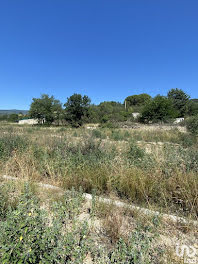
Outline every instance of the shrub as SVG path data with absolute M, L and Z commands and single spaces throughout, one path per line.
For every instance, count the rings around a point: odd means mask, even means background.
M 125 131 L 124 136 L 125 139 L 130 138 L 131 134 L 127 131 Z
M 25 150 L 27 148 L 28 144 L 28 140 L 25 138 L 21 136 L 10 134 L 5 136 L 4 136 L 0 138 L 0 160 L 1 158 L 4 159 L 10 157 L 14 151 L 18 151 L 21 152 Z
M 67 128 L 66 127 L 62 127 L 60 128 L 55 132 L 59 132 L 57 133 L 62 132 L 66 132 L 67 130 Z
M 6 221 L 0 222 L 0 259 L 1 263 L 55 263 L 59 264 L 68 263 L 83 263 L 88 251 L 87 227 L 86 223 L 79 223 L 75 221 L 71 227 L 65 226 L 60 217 L 56 217 L 56 215 L 48 215 L 47 211 L 40 209 L 40 205 L 38 200 L 32 193 L 27 183 L 25 189 L 15 210 L 10 210 L 7 214 Z M 57 212 L 67 212 L 68 208 L 63 204 L 58 208 Z M 64 215 L 64 220 L 68 218 L 67 214 Z
M 89 234 L 92 230 L 92 226 L 89 227 L 87 222 L 79 219 L 80 214 L 83 212 L 83 200 L 82 192 L 76 192 L 73 190 L 70 192 L 66 192 L 63 196 L 51 201 L 49 205 L 44 207 L 45 209 L 41 209 L 41 204 L 38 198 L 34 194 L 29 184 L 25 183 L 23 191 L 15 208 L 11 208 L 7 211 L 6 218 L 0 221 L 0 263 L 9 264 L 19 263 L 36 264 L 42 263 L 45 264 L 49 263 L 58 264 L 87 263 L 87 255 L 91 256 L 92 262 L 100 264 L 123 263 L 141 264 L 146 263 L 155 263 L 154 258 L 158 257 L 158 252 L 156 246 L 153 247 L 152 242 L 156 234 L 152 231 L 153 225 L 142 225 L 138 224 L 133 230 L 131 234 L 121 238 L 119 232 L 121 222 L 117 221 L 117 227 L 114 227 L 113 222 L 114 218 L 110 220 L 112 232 L 107 225 L 107 230 L 110 235 L 116 237 L 115 241 L 110 248 L 98 243 L 98 239 L 95 234 Z
M 119 126 L 119 124 L 118 123 L 108 122 L 104 122 L 106 123 L 102 123 L 101 122 L 100 127 L 105 128 L 118 128 Z
M 80 208 L 82 207 L 82 203 L 84 200 L 83 195 L 82 188 L 79 189 L 79 192 L 75 191 L 75 190 L 73 187 L 70 192 L 66 190 L 64 194 L 59 200 L 59 201 L 52 204 L 51 208 L 55 217 L 59 218 L 62 221 L 60 222 L 65 222 L 69 220 L 75 220 L 75 218 L 80 212 Z
M 153 100 L 152 100 L 147 103 L 143 109 L 142 114 L 140 118 L 140 121 L 147 123 L 148 122 L 160 122 L 158 121 L 164 122 L 170 119 L 175 117 L 176 114 L 173 108 L 172 102 L 168 99 L 165 97 L 157 95 Z
M 72 162 L 74 166 L 85 165 L 85 164 L 89 166 L 94 165 L 97 167 L 97 164 L 100 165 L 102 161 L 104 163 L 108 163 L 114 158 L 115 154 L 113 150 L 111 151 L 107 151 L 102 149 L 101 146 L 101 141 L 96 142 L 96 141 L 91 138 L 88 138 L 84 143 L 77 145 L 72 144 L 68 145 L 66 151 L 68 160 L 69 158 L 70 162 Z
M 155 249 L 151 247 L 151 244 L 155 236 L 154 235 L 150 235 L 149 232 L 150 231 L 149 227 L 144 227 L 140 225 L 135 228 L 135 229 L 130 235 L 128 239 L 126 240 L 122 238 L 120 238 L 115 247 L 112 251 L 110 251 L 108 255 L 104 256 L 103 257 L 103 261 L 96 263 L 106 263 L 110 264 L 117 263 L 139 264 L 143 264 L 148 263 L 148 264 L 155 263 L 156 258 L 159 253 L 156 247 L 155 248 Z M 156 256 L 152 253 L 155 251 L 157 253 Z
M 78 135 L 76 131 L 73 133 L 73 137 L 78 137 Z
M 187 123 L 187 127 L 188 131 L 195 135 L 198 135 L 198 115 L 194 116 L 188 119 L 186 123 Z
M 175 172 L 179 170 L 182 172 L 186 173 L 191 172 L 198 172 L 198 150 L 195 148 L 187 148 L 179 147 L 175 148 L 174 146 L 166 145 L 164 147 L 164 159 L 162 163 L 161 164 L 161 169 L 164 174 L 168 177 L 169 177 Z
M 182 146 L 185 147 L 192 147 L 190 146 L 196 145 L 197 141 L 195 136 L 190 134 L 185 133 L 181 133 L 181 131 L 178 135 L 179 142 L 181 142 Z
M 106 137 L 106 135 L 99 130 L 98 129 L 94 129 L 92 132 L 92 136 L 95 138 L 105 139 Z
M 125 139 L 124 135 L 123 134 L 120 130 L 112 130 L 112 133 L 110 138 L 116 141 L 120 141 Z
M 17 196 L 16 198 L 14 194 L 13 196 L 14 189 L 13 185 L 9 184 L 9 185 L 2 184 L 1 186 L 0 184 L 0 220 L 6 219 L 5 218 L 7 213 L 10 208 L 15 208 L 17 201 Z M 9 197 L 12 196 L 12 198 Z
M 153 167 L 154 165 L 154 161 L 152 156 L 151 155 L 151 154 L 146 153 L 145 150 L 142 149 L 138 146 L 132 141 L 130 143 L 129 151 L 127 153 L 127 158 L 130 165 L 135 166 L 140 168 L 149 169 Z

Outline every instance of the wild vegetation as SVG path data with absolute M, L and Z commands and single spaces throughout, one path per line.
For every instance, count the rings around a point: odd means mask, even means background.
M 178 263 L 169 246 L 162 244 L 157 239 L 165 227 L 161 220 L 152 218 L 145 220 L 144 216 L 138 216 L 138 212 L 130 212 L 102 204 L 93 200 L 92 204 L 87 207 L 86 203 L 82 197 L 82 192 L 118 199 L 141 206 L 158 210 L 162 212 L 174 214 L 196 220 L 198 215 L 198 161 L 198 150 L 197 137 L 168 127 L 166 130 L 158 127 L 148 129 L 144 126 L 131 129 L 102 128 L 94 126 L 81 128 L 26 126 L 3 124 L 0 128 L 0 174 L 10 175 L 31 182 L 27 184 L 11 185 L 4 184 L 0 186 L 0 258 L 2 263 L 165 263 Z M 62 187 L 66 191 L 62 198 L 54 194 L 44 197 L 42 192 L 40 193 L 33 183 L 40 181 Z M 185 234 L 193 241 L 197 239 L 197 235 L 193 227 L 176 226 L 177 234 Z M 92 228 L 99 225 L 98 231 Z M 74 189 L 79 191 L 74 193 Z
M 160 240 L 160 236 L 170 236 L 170 225 L 161 221 L 159 217 L 145 217 L 137 212 L 126 208 L 118 209 L 112 204 L 104 204 L 100 202 L 95 198 L 91 202 L 87 203 L 82 195 L 82 190 L 76 191 L 73 189 L 60 194 L 53 191 L 39 189 L 31 182 L 23 182 L 13 183 L 3 182 L 0 187 L 0 227 L 1 231 L 0 236 L 0 257 L 1 263 L 76 263 L 96 263 L 100 264 L 123 263 L 141 264 L 150 263 L 181 263 L 173 254 L 170 246 Z M 184 231 L 180 231 L 181 226 L 175 226 L 174 231 L 171 225 L 172 232 L 172 236 L 176 229 L 180 236 L 174 238 L 175 240 L 179 238 Z M 193 232 L 189 230 L 186 238 L 194 239 Z
M 61 197 L 49 192 L 45 193 L 45 198 L 41 194 L 42 192 L 35 189 L 34 185 L 27 183 L 20 185 L 20 191 L 18 185 L 4 183 L 0 188 L 0 194 L 2 198 L 0 206 L 1 211 L 0 218 L 0 257 L 1 263 L 87 263 L 139 263 L 161 263 L 163 253 L 159 245 L 152 246 L 152 242 L 157 237 L 159 222 L 156 218 L 149 224 L 138 223 L 134 225 L 133 230 L 129 230 L 123 234 L 121 227 L 123 219 L 120 218 L 119 223 L 111 225 L 112 219 L 119 221 L 112 214 L 113 207 L 108 206 L 108 208 L 96 201 L 93 202 L 86 207 L 81 193 L 73 190 L 70 192 L 65 192 Z M 123 212 L 127 218 L 132 212 Z M 105 238 L 109 237 L 110 242 L 103 243 Z M 44 201 L 45 207 L 40 207 Z M 108 217 L 104 218 L 108 211 Z M 100 229 L 100 235 L 96 234 Z M 101 223 L 98 227 L 96 222 Z M 9 188 L 9 196 L 7 191 Z M 86 213 L 89 209 L 90 213 Z M 49 202 L 46 201 L 48 197 Z M 11 195 L 14 195 L 14 199 Z
M 198 135 L 198 115 L 196 116 L 190 117 L 187 121 L 187 128 L 192 134 L 197 135 Z
M 198 160 L 197 137 L 176 130 L 162 131 L 146 131 L 143 129 L 118 129 L 98 128 L 93 130 L 84 128 L 80 129 L 58 128 L 24 127 L 10 127 L 2 126 L 0 140 L 0 154 L 1 174 L 6 174 L 19 177 L 28 177 L 29 179 L 47 181 L 60 185 L 67 189 L 82 187 L 84 192 L 91 192 L 95 189 L 98 194 L 103 194 L 107 195 L 113 192 L 120 198 L 128 199 L 133 202 L 138 204 L 164 208 L 163 210 L 170 211 L 186 215 L 190 215 L 195 218 L 197 217 L 198 200 L 197 196 L 198 182 L 197 174 L 198 172 Z
M 75 94 L 67 98 L 66 102 L 62 104 L 60 101 L 51 96 L 44 94 L 39 98 L 33 98 L 28 114 L 24 115 L 22 113 L 18 114 L 14 113 L 9 115 L 0 115 L 0 120 L 5 120 L 11 122 L 16 122 L 25 118 L 33 118 L 38 120 L 40 124 L 47 125 L 61 125 L 73 127 L 79 127 L 87 123 L 99 123 L 104 127 L 117 127 L 119 122 L 133 121 L 145 123 L 156 123 L 160 122 L 167 123 L 174 122 L 175 118 L 179 118 L 183 117 L 187 118 L 193 116 L 197 119 L 198 109 L 198 104 L 195 99 L 191 99 L 185 92 L 178 88 L 174 89 L 171 89 L 166 96 L 158 95 L 152 98 L 149 94 L 141 94 L 129 96 L 125 99 L 123 103 L 111 101 L 102 102 L 97 105 L 91 104 L 91 100 L 87 95 Z M 138 119 L 133 117 L 132 113 L 139 113 Z
M 75 94 L 68 98 L 63 109 L 61 103 L 52 96 L 44 95 L 39 98 L 34 98 L 30 108 L 29 117 L 38 119 L 40 124 L 33 126 L 23 126 L 3 121 L 0 126 L 0 175 L 10 175 L 19 179 L 19 184 L 3 182 L 0 187 L 0 262 L 5 264 L 20 263 L 128 263 L 136 264 L 151 263 L 183 263 L 175 257 L 174 248 L 177 240 L 192 242 L 184 242 L 190 245 L 198 239 L 196 229 L 189 220 L 198 220 L 198 144 L 197 137 L 198 125 L 195 105 L 184 92 L 178 89 L 172 89 L 166 97 L 158 95 L 154 99 L 145 94 L 126 97 L 125 104 L 114 102 L 104 102 L 98 105 L 91 105 L 88 97 Z M 158 216 L 142 216 L 139 211 L 122 208 L 117 208 L 112 204 L 104 204 L 98 201 L 97 196 L 108 197 L 164 213 L 172 214 L 186 218 L 188 224 L 175 224 L 174 229 L 171 223 L 165 222 Z M 49 183 L 62 188 L 65 192 L 60 194 L 44 192 L 35 186 L 35 182 Z M 91 205 L 83 197 L 82 192 L 94 194 Z M 174 117 L 188 117 L 178 126 L 172 123 Z M 135 123 L 132 115 L 133 110 L 140 111 L 141 115 Z M 15 121 L 20 117 L 14 114 L 7 121 Z

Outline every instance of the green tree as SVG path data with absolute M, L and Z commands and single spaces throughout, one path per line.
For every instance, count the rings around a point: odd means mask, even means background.
M 8 118 L 8 121 L 13 122 L 18 122 L 19 118 L 18 114 L 13 114 L 15 113 L 11 114 L 10 114 Z
M 167 98 L 163 96 L 158 95 L 152 100 L 148 103 L 146 104 L 142 112 L 141 116 L 140 121 L 145 122 L 150 122 L 150 121 L 154 122 L 163 121 L 163 122 L 169 120 L 167 119 L 175 118 L 176 114 L 171 101 Z
M 89 109 L 90 103 L 91 101 L 89 97 L 85 95 L 83 96 L 80 94 L 76 94 L 76 93 L 66 99 L 68 100 L 67 101 L 64 105 L 65 109 L 65 117 L 66 121 L 72 125 L 72 126 L 77 127 L 81 126 L 82 124 L 88 120 L 89 113 Z
M 187 113 L 188 109 L 188 105 L 190 96 L 186 94 L 183 90 L 177 88 L 175 89 L 171 89 L 168 93 L 167 97 L 171 100 L 175 109 L 178 113 L 178 117 L 182 117 Z
M 150 101 L 151 101 L 151 96 L 145 93 L 142 94 L 129 96 L 125 99 L 127 107 L 127 108 L 132 107 L 135 109 L 133 110 L 140 110 L 141 108 L 142 107 Z
M 196 116 L 190 117 L 191 118 L 187 119 L 186 123 L 187 125 L 187 130 L 193 134 L 197 136 L 198 134 L 198 115 L 194 115 Z
M 61 114 L 62 110 L 62 107 L 60 101 L 55 99 L 54 96 L 50 96 L 46 94 L 42 94 L 41 97 L 42 98 L 35 98 L 31 99 L 34 101 L 31 104 L 29 113 L 32 118 L 34 118 L 38 119 L 40 123 L 44 120 L 45 123 L 50 124 L 56 120 L 58 119 Z
M 89 111 L 88 109 L 89 113 L 88 112 L 89 122 L 91 123 L 98 123 L 100 122 L 100 118 L 98 117 L 100 117 L 100 113 L 98 105 L 91 104 L 89 107 Z
M 101 103 L 100 103 L 98 107 L 99 111 L 99 119 L 101 123 L 105 123 L 109 121 L 113 122 L 117 122 L 124 121 L 127 119 L 128 114 L 124 109 L 124 105 L 119 102 L 111 101 L 106 101 Z
M 0 121 L 7 121 L 8 119 L 8 115 L 6 114 L 0 114 Z
M 191 99 L 190 101 L 189 99 L 188 108 L 187 114 L 190 116 L 198 115 L 198 99 Z

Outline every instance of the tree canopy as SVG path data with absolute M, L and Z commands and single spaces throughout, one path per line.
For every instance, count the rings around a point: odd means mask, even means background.
M 55 99 L 52 95 L 50 98 L 50 96 L 46 94 L 42 94 L 41 97 L 42 98 L 35 98 L 31 99 L 34 101 L 31 104 L 29 113 L 32 118 L 35 118 L 39 120 L 39 122 L 42 122 L 43 119 L 47 124 L 51 124 L 61 113 L 62 111 L 62 107 L 60 101 Z
M 97 105 L 93 104 L 88 96 L 75 93 L 69 97 L 68 97 L 63 109 L 60 101 L 51 96 L 44 94 L 39 98 L 33 98 L 29 113 L 31 117 L 38 119 L 40 123 L 44 120 L 48 124 L 56 123 L 60 121 L 63 123 L 67 123 L 75 127 L 79 127 L 85 123 L 91 122 L 96 123 L 101 123 L 105 126 L 113 123 L 133 120 L 132 113 L 139 112 L 143 116 L 139 119 L 143 122 L 154 122 L 161 121 L 163 122 L 176 117 L 191 116 L 198 114 L 198 99 L 189 99 L 189 95 L 180 89 L 176 88 L 170 90 L 166 96 L 159 95 L 153 98 L 149 95 L 145 93 L 129 96 L 125 99 L 127 108 L 123 103 L 112 101 L 104 101 Z M 15 116 L 10 116 L 10 119 L 16 120 Z M 5 118 L 9 121 L 9 115 Z M 0 118 L 3 120 L 4 117 Z
M 81 94 L 76 94 L 76 93 L 74 94 L 68 98 L 67 97 L 67 101 L 64 105 L 65 109 L 65 120 L 73 126 L 77 127 L 82 125 L 84 121 L 88 118 L 89 112 L 88 110 L 91 102 L 90 98 L 86 95 L 82 96 Z
M 171 89 L 168 93 L 167 97 L 172 101 L 174 108 L 177 112 L 178 113 L 178 117 L 182 117 L 187 113 L 188 109 L 188 105 L 190 96 L 186 94 L 183 90 L 176 88 L 175 89 Z
M 142 106 L 149 102 L 151 100 L 151 96 L 145 93 L 141 93 L 143 94 L 129 96 L 124 100 L 128 103 L 127 104 L 128 107 L 133 106 Z
M 151 122 L 164 121 L 162 122 L 169 120 L 167 119 L 174 118 L 176 115 L 172 102 L 167 98 L 163 96 L 158 95 L 152 100 L 148 103 L 146 104 L 142 112 L 141 121 L 146 122 L 148 122 L 153 121 Z

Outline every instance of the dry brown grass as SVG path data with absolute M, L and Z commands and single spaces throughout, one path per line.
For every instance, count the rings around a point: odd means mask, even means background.
M 185 172 L 185 164 L 180 163 L 173 165 L 177 160 L 176 155 L 181 154 L 176 149 L 178 146 L 166 150 L 166 144 L 151 144 L 148 151 L 148 143 L 145 141 L 159 141 L 172 143 L 178 141 L 178 132 L 158 130 L 154 131 L 138 130 L 128 130 L 130 137 L 125 141 L 114 141 L 110 139 L 112 131 L 108 128 L 100 131 L 106 135 L 106 140 L 93 139 L 91 130 L 81 129 L 70 129 L 54 128 L 20 127 L 21 126 L 9 127 L 0 127 L 1 134 L 7 133 L 12 136 L 16 134 L 20 134 L 22 138 L 28 138 L 29 144 L 25 151 L 18 151 L 16 148 L 9 157 L 4 160 L 0 160 L 0 173 L 23 178 L 30 179 L 34 181 L 41 181 L 61 186 L 68 189 L 74 187 L 77 189 L 81 186 L 85 192 L 91 192 L 95 188 L 99 194 L 104 194 L 108 195 L 113 192 L 122 198 L 126 199 L 140 205 L 151 206 L 159 210 L 166 212 L 172 212 L 191 217 L 197 218 L 198 198 L 198 179 L 196 170 L 191 169 Z M 151 156 L 154 161 L 154 166 L 149 164 L 146 158 L 144 161 L 144 155 L 138 159 L 132 156 L 135 159 L 133 164 L 128 163 L 128 153 L 130 146 L 131 137 L 135 140 L 143 140 L 144 142 L 139 143 L 139 149 L 147 150 L 147 155 Z M 78 155 L 78 147 L 83 146 L 89 139 L 100 144 L 99 148 L 102 152 L 97 149 L 83 150 L 86 153 Z M 119 129 L 121 134 L 126 132 L 126 130 Z M 170 158 L 170 162 L 165 160 Z M 64 153 L 70 149 L 67 154 Z

